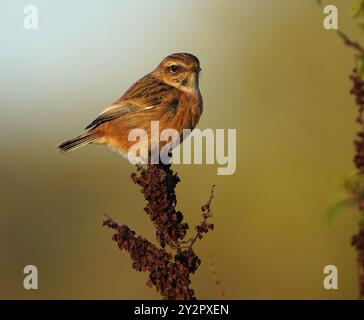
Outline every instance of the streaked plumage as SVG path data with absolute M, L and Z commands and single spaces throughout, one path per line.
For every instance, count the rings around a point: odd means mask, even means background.
M 159 121 L 159 131 L 170 128 L 176 129 L 182 135 L 183 129 L 194 129 L 201 116 L 203 103 L 199 88 L 199 78 L 200 66 L 198 58 L 189 53 L 176 53 L 165 58 L 156 69 L 142 78 L 126 91 L 124 95 L 113 104 L 107 108 L 93 121 L 86 127 L 88 131 L 80 136 L 62 143 L 59 147 L 62 152 L 68 152 L 90 143 L 105 144 L 125 154 L 134 142 L 127 139 L 130 130 L 139 128 L 146 130 L 150 136 L 151 121 Z

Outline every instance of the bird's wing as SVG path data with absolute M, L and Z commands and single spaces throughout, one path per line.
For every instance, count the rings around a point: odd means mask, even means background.
M 103 123 L 127 114 L 149 110 L 165 104 L 166 102 L 166 95 L 171 93 L 175 88 L 159 80 L 152 75 L 154 74 L 148 74 L 137 82 L 118 100 L 110 107 L 106 109 L 90 124 L 85 129 L 93 129 Z
M 147 110 L 154 108 L 154 106 L 145 107 L 131 104 L 121 105 L 115 105 L 111 107 L 108 108 L 104 111 L 84 129 L 94 129 L 103 123 L 107 122 L 114 119 L 127 114 L 134 113 Z

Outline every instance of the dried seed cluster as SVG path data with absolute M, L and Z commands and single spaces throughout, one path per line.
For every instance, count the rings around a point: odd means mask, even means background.
M 358 254 L 357 255 L 357 262 L 359 267 L 360 265 L 363 270 L 364 268 L 364 223 L 361 223 L 360 225 L 358 234 L 354 235 L 352 239 L 352 243 L 351 243 L 356 249 Z M 363 298 L 364 296 L 364 276 L 363 274 L 359 274 L 359 283 L 360 297 Z
M 358 108 L 358 116 L 356 122 L 360 125 L 360 129 L 357 133 L 357 137 L 354 141 L 355 147 L 355 151 L 354 162 L 357 169 L 360 174 L 364 174 L 364 123 L 363 119 L 364 107 L 364 82 L 361 76 L 358 72 L 357 68 L 354 68 L 352 74 L 350 78 L 353 84 L 352 88 L 350 93 L 355 96 L 355 101 Z M 359 271 L 359 275 L 358 279 L 359 283 L 360 299 L 364 299 L 364 230 L 364 223 L 359 223 L 359 230 L 357 234 L 353 236 L 351 244 L 356 248 L 357 252 L 357 262 Z M 364 210 L 363 202 L 360 199 L 363 197 L 358 197 L 358 207 L 363 214 Z
M 176 174 L 174 174 L 169 165 L 149 165 L 146 170 L 139 166 L 136 173 L 131 174 L 132 181 L 141 186 L 141 191 L 147 201 L 147 206 L 143 209 L 147 213 L 156 229 L 156 237 L 162 247 L 168 245 L 174 247 L 184 238 L 188 229 L 188 224 L 182 222 L 183 218 L 182 212 L 176 210 L 177 198 L 176 200 L 175 187 L 180 180 Z
M 211 192 L 210 199 L 202 208 L 202 215 L 203 221 L 195 228 L 197 232 L 195 238 L 183 241 L 188 229 L 188 224 L 183 222 L 183 214 L 176 210 L 176 202 L 175 187 L 180 180 L 177 175 L 173 173 L 169 165 L 148 165 L 145 169 L 138 165 L 137 172 L 131 175 L 133 182 L 141 186 L 141 191 L 147 201 L 147 205 L 144 209 L 156 229 L 156 237 L 160 245 L 160 248 L 141 236 L 139 236 L 126 225 L 120 225 L 109 217 L 102 224 L 116 231 L 112 238 L 117 244 L 120 250 L 124 250 L 128 252 L 132 261 L 133 269 L 149 273 L 147 284 L 150 287 L 154 286 L 164 299 L 183 300 L 195 299 L 194 290 L 190 288 L 190 275 L 194 273 L 202 262 L 193 250 L 193 244 L 197 239 L 201 239 L 203 234 L 213 229 L 213 225 L 206 222 L 212 215 L 210 206 L 213 196 L 213 188 Z M 166 250 L 167 245 L 169 246 L 173 254 Z
M 356 120 L 361 127 L 361 131 L 357 132 L 357 137 L 354 142 L 356 151 L 354 158 L 354 162 L 358 170 L 362 173 L 364 173 L 364 128 L 363 123 L 364 101 L 364 82 L 359 74 L 355 68 L 350 78 L 352 80 L 353 86 L 350 93 L 355 96 L 355 100 L 358 108 L 358 116 Z

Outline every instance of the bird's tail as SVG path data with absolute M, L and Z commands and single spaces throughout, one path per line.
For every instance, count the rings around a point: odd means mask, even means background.
M 68 140 L 59 145 L 59 147 L 58 147 L 62 153 L 67 153 L 86 145 L 94 141 L 98 138 L 97 134 L 91 131 L 88 132 L 77 137 L 73 139 Z

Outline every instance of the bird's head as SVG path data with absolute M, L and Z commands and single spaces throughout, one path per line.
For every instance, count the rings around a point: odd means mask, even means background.
M 159 66 L 152 72 L 156 77 L 166 83 L 183 91 L 188 92 L 198 91 L 199 77 L 199 72 L 201 71 L 199 59 L 195 56 L 191 54 L 187 53 L 176 53 L 170 55 L 163 59 Z

